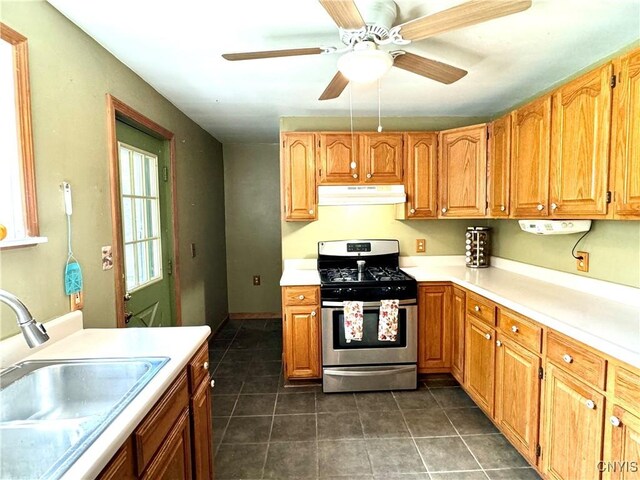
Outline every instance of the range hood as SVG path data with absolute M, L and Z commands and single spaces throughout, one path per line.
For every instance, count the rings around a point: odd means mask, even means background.
M 397 204 L 406 202 L 406 197 L 404 185 L 354 185 L 350 186 L 318 186 L 318 205 L 323 206 L 352 205 L 372 205 Z

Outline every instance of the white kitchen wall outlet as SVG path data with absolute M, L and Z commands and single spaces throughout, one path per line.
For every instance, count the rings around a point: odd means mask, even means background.
M 113 268 L 113 264 L 112 247 L 110 246 L 102 246 L 101 249 L 102 269 L 106 271 Z
M 426 239 L 416 239 L 416 253 L 425 253 L 426 251 Z

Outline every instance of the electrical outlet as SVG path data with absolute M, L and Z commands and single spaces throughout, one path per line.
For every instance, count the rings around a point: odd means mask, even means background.
M 576 266 L 578 271 L 584 272 L 588 272 L 589 270 L 589 252 L 579 251 L 576 254 L 577 257 L 583 257 L 576 260 L 577 265 Z
M 253 278 L 253 285 L 256 286 L 260 286 L 261 284 L 261 276 L 259 275 L 254 275 Z
M 69 296 L 70 300 L 70 305 L 71 311 L 81 310 L 84 306 L 84 298 L 82 290 Z
M 416 239 L 416 253 L 425 253 L 426 251 L 426 239 Z

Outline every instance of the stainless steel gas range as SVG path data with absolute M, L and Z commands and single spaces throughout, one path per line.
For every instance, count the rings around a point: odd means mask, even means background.
M 417 282 L 399 269 L 399 244 L 397 240 L 348 240 L 319 242 L 317 263 L 321 281 L 323 392 L 332 392 L 413 389 L 417 388 Z M 393 304 L 392 325 L 392 335 L 381 334 L 380 322 L 388 322 L 389 317 L 387 307 Z M 354 339 L 352 318 L 356 321 L 358 338 Z M 356 309 L 357 315 L 351 315 L 350 308 Z

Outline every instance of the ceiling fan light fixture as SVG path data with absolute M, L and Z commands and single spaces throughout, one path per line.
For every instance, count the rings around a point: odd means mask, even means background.
M 349 81 L 357 83 L 369 83 L 378 80 L 388 72 L 393 65 L 394 61 L 393 57 L 387 52 L 378 50 L 376 45 L 372 42 L 362 42 L 354 47 L 354 50 L 343 55 L 338 59 L 337 68 Z

